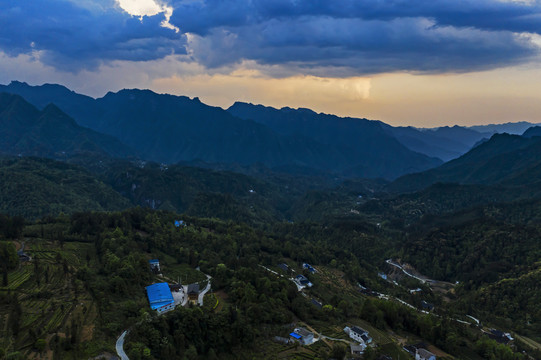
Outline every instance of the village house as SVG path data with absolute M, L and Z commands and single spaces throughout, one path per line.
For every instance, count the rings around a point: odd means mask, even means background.
M 418 360 L 436 360 L 436 355 L 425 349 L 421 348 L 416 350 L 415 359 Z
M 363 344 L 359 345 L 351 344 L 350 347 L 351 354 L 354 355 L 359 356 L 363 354 L 365 349 L 366 349 L 366 345 Z
M 198 303 L 199 294 L 200 290 L 199 288 L 199 284 L 195 283 L 197 284 L 192 284 L 188 285 L 187 293 L 188 295 L 188 299 L 189 303 L 194 304 L 192 305 L 197 305 Z
M 287 264 L 283 263 L 279 264 L 278 263 L 278 267 L 282 270 L 286 272 L 289 272 L 289 266 Z
M 156 310 L 158 313 L 163 313 L 174 309 L 174 300 L 168 284 L 166 283 L 157 283 L 146 287 L 147 294 L 150 306 L 152 310 Z
M 153 273 L 159 273 L 161 272 L 159 260 L 157 259 L 151 259 L 153 260 L 149 260 L 149 262 L 150 268 Z
M 311 303 L 315 306 L 320 309 L 323 307 L 323 304 L 315 299 L 313 297 L 311 300 Z
M 427 347 L 427 345 L 425 343 L 421 342 L 416 344 L 411 345 L 407 345 L 403 346 L 403 349 L 407 352 L 413 356 L 415 356 L 418 350 L 421 349 L 426 349 Z
M 510 333 L 504 333 L 503 331 L 495 329 L 490 329 L 490 332 L 486 334 L 492 339 L 498 342 L 499 343 L 505 344 L 509 342 L 514 340 Z
M 290 333 L 290 338 L 291 336 L 292 340 L 297 341 L 303 345 L 309 345 L 313 343 L 314 341 L 314 334 L 306 329 L 301 327 L 297 328 L 296 327 L 292 333 Z
M 305 269 L 309 271 L 309 272 L 313 274 L 317 272 L 317 270 L 311 266 L 311 265 L 307 263 L 303 263 L 303 269 Z
M 313 284 L 303 275 L 299 275 L 295 277 L 295 281 L 299 286 L 304 287 L 312 287 Z
M 344 330 L 350 337 L 352 339 L 357 342 L 361 344 L 366 344 L 366 345 L 372 342 L 372 338 L 369 336 L 367 331 L 363 329 L 356 326 L 351 327 L 353 328 L 346 327 Z
M 434 307 L 434 305 L 423 300 L 421 301 L 421 305 L 423 309 L 423 310 L 430 311 L 432 311 Z

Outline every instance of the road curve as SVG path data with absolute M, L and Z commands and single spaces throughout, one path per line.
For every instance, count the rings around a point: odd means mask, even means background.
M 203 299 L 205 294 L 210 290 L 211 286 L 211 276 L 207 275 L 206 274 L 208 282 L 206 287 L 203 291 L 199 293 L 198 299 L 198 303 L 201 307 L 203 304 Z
M 121 360 L 129 360 L 129 358 L 124 351 L 123 347 L 124 343 L 125 336 L 126 336 L 128 332 L 126 329 L 117 340 L 116 345 L 116 351 Z

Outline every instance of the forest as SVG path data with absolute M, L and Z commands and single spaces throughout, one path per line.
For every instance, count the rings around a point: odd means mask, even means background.
M 427 231 L 428 225 L 411 228 L 412 233 L 371 223 L 370 216 L 331 216 L 324 223 L 308 220 L 294 223 L 278 221 L 263 225 L 235 220 L 180 215 L 169 211 L 137 207 L 120 212 L 83 212 L 31 220 L 7 216 L 0 217 L 4 282 L 0 288 L 3 330 L 0 354 L 8 360 L 40 355 L 55 359 L 86 358 L 106 352 L 114 353 L 114 343 L 122 331 L 130 329 L 124 348 L 131 359 L 276 358 L 307 358 L 320 359 L 344 357 L 348 350 L 342 341 L 318 342 L 310 347 L 278 345 L 271 340 L 276 336 L 287 336 L 295 323 L 309 325 L 322 334 L 347 341 L 347 335 L 340 330 L 347 325 L 362 324 L 377 336 L 378 345 L 366 351 L 364 358 L 374 359 L 381 355 L 408 358 L 397 340 L 428 342 L 443 354 L 442 358 L 489 359 L 514 359 L 541 358 L 541 353 L 532 344 L 539 340 L 539 298 L 538 229 L 534 224 L 524 228 L 513 225 L 514 216 L 509 216 L 509 223 L 471 220 Z M 202 307 L 179 307 L 166 315 L 158 315 L 149 308 L 144 288 L 158 279 L 149 270 L 148 259 L 160 258 L 164 273 L 170 277 L 180 276 L 187 281 L 211 275 L 212 290 Z M 384 260 L 398 258 L 413 265 L 423 274 L 442 281 L 460 281 L 449 293 L 409 278 L 397 278 L 396 285 L 377 276 L 378 272 L 391 273 Z M 497 327 L 519 334 L 511 346 L 500 344 L 486 336 L 478 325 L 455 321 L 467 314 L 479 317 L 487 328 Z M 278 266 L 281 262 L 306 275 L 315 286 L 301 293 Z M 23 243 L 31 261 L 19 262 L 16 251 Z M 387 299 L 374 297 L 360 291 L 360 285 L 386 295 Z M 429 313 L 420 312 L 422 299 L 434 304 L 435 308 Z M 304 261 L 319 269 L 314 275 L 302 269 Z M 420 295 L 410 293 L 408 289 L 419 286 L 424 290 Z M 181 216 L 186 227 L 176 227 L 173 222 Z M 316 299 L 322 306 L 314 306 L 311 299 Z M 412 308 L 393 298 L 412 304 Z

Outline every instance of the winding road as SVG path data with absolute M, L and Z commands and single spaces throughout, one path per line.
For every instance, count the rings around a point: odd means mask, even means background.
M 198 305 L 203 306 L 203 299 L 205 294 L 210 290 L 211 286 L 211 280 L 210 282 L 211 276 L 209 275 L 204 274 L 207 276 L 208 283 L 204 290 L 199 293 L 198 301 Z
M 129 358 L 124 351 L 123 347 L 125 338 L 128 332 L 127 330 L 123 332 L 117 340 L 116 345 L 116 351 L 121 360 L 129 360 Z

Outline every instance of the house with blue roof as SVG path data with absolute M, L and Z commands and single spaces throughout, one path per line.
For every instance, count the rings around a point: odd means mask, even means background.
M 317 270 L 309 264 L 307 263 L 303 263 L 303 268 L 307 270 L 311 273 L 313 274 L 317 272 Z
M 296 341 L 303 345 L 309 345 L 313 343 L 314 343 L 314 334 L 306 329 L 301 327 L 297 327 L 299 328 L 295 328 L 293 332 L 289 334 L 291 340 Z
M 149 260 L 150 269 L 154 272 L 156 273 L 160 273 L 161 272 L 160 268 L 160 264 L 158 259 L 153 259 Z
M 175 220 L 174 223 L 175 227 L 179 228 L 180 227 L 185 227 L 186 225 L 186 223 L 182 220 Z
M 159 312 L 157 313 L 163 313 L 174 309 L 174 299 L 168 284 L 166 283 L 157 283 L 146 287 L 147 294 L 151 309 Z

